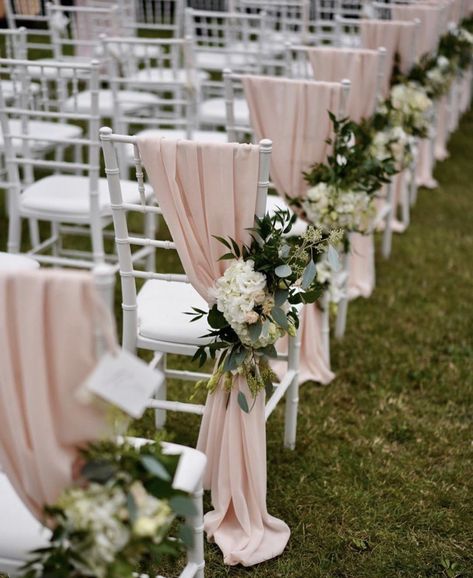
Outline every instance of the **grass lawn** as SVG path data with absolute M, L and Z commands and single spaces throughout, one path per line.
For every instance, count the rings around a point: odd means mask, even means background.
M 307 382 L 302 388 L 296 452 L 283 449 L 283 413 L 280 407 L 268 424 L 268 504 L 270 513 L 287 521 L 293 533 L 286 552 L 277 559 L 249 569 L 223 567 L 220 551 L 210 544 L 206 550 L 207 578 L 251 576 L 255 578 L 370 578 L 473 577 L 473 447 L 472 443 L 473 371 L 473 269 L 471 262 L 473 255 L 473 113 L 469 113 L 449 144 L 451 158 L 437 167 L 438 190 L 421 190 L 408 233 L 395 237 L 390 261 L 377 260 L 378 286 L 372 298 L 350 304 L 348 329 L 344 342 L 332 344 L 332 364 L 338 375 L 328 388 Z M 195 445 L 199 419 L 179 414 L 169 416 L 168 429 L 177 442 Z M 4 204 L 0 208 L 0 251 L 6 248 L 6 221 Z M 142 434 L 153 430 L 151 414 L 134 428 Z M 170 391 L 185 400 L 188 387 L 174 382 Z

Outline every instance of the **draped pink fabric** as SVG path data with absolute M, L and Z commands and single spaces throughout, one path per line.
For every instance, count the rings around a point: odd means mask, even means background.
M 93 279 L 90 274 L 83 272 L 55 270 L 0 272 L 0 415 L 0 462 L 12 485 L 33 514 L 39 518 L 44 504 L 53 503 L 60 493 L 72 480 L 72 465 L 77 456 L 77 447 L 101 436 L 108 430 L 104 410 L 77 402 L 76 393 L 96 364 L 96 331 L 108 336 L 112 346 L 115 342 L 113 321 L 107 309 L 97 296 Z
M 437 181 L 433 178 L 434 158 L 432 153 L 432 149 L 435 143 L 434 143 L 429 139 L 421 139 L 418 144 L 418 148 L 416 168 L 416 182 L 418 186 L 422 186 L 431 189 L 436 188 L 438 185 Z
M 270 138 L 273 142 L 271 176 L 279 195 L 291 197 L 304 196 L 309 188 L 303 177 L 303 171 L 307 171 L 314 163 L 324 161 L 330 150 L 326 140 L 330 135 L 332 126 L 327 111 L 338 113 L 342 96 L 341 83 L 320 82 L 253 76 L 243 76 L 243 85 L 250 112 L 251 123 L 257 138 Z M 330 369 L 329 363 L 323 353 L 322 328 L 321 317 L 315 304 L 303 308 L 302 319 L 300 370 L 300 381 L 310 380 L 328 383 L 334 376 Z
M 206 144 L 181 140 L 177 141 L 143 136 L 138 139 L 140 154 L 187 275 L 194 287 L 208 302 L 213 301 L 209 291 L 224 271 L 226 261 L 217 262 L 223 251 L 221 245 L 212 235 L 230 236 L 240 243 L 249 242 L 248 228 L 253 226 L 256 205 L 259 164 L 259 147 L 252 145 L 230 144 Z M 208 537 L 215 540 L 223 552 L 225 563 L 251 565 L 273 557 L 283 551 L 290 536 L 289 526 L 266 513 L 266 446 L 264 408 L 264 392 L 260 393 L 251 412 L 246 416 L 237 403 L 238 388 L 246 392 L 246 384 L 236 375 L 230 400 L 227 406 L 228 394 L 220 387 L 208 396 L 197 446 L 209 457 L 205 485 L 211 488 L 214 511 L 205 515 L 205 527 Z
M 351 82 L 346 114 L 357 123 L 363 118 L 369 118 L 374 114 L 377 102 L 378 92 L 381 88 L 380 67 L 380 54 L 378 50 L 323 47 L 308 48 L 308 56 L 317 80 L 335 82 L 346 78 Z M 353 235 L 352 246 L 349 262 L 350 263 L 348 285 L 349 297 L 354 298 L 360 296 L 369 297 L 374 288 L 374 240 L 373 235 L 357 235 Z
M 338 114 L 341 101 L 342 88 L 340 83 L 322 82 L 253 76 L 243 76 L 243 85 L 250 112 L 251 124 L 257 138 L 270 138 L 273 142 L 273 147 L 271 167 L 271 177 L 279 194 L 283 197 L 296 197 L 305 195 L 308 188 L 302 173 L 310 168 L 315 163 L 324 161 L 331 148 L 325 141 L 330 135 L 332 126 L 328 115 L 329 111 Z
M 348 277 L 348 298 L 353 299 L 360 296 L 367 298 L 371 296 L 375 285 L 375 259 L 374 240 L 373 235 L 365 235 L 354 233 L 350 237 L 350 247 Z
M 351 83 L 345 114 L 358 123 L 363 118 L 368 118 L 373 115 L 376 107 L 380 68 L 380 55 L 377 50 L 322 47 L 312 47 L 307 50 L 316 81 L 337 82 L 347 78 Z
M 402 72 L 407 73 L 414 63 L 415 53 L 416 25 L 412 22 L 406 22 L 390 20 L 360 20 L 361 44 L 365 48 L 376 50 L 380 47 L 386 48 L 385 67 L 385 72 L 382 84 L 382 93 L 385 97 L 389 94 L 390 82 L 396 55 L 397 54 L 399 58 L 399 65 Z
M 416 57 L 419 58 L 427 54 L 433 54 L 437 47 L 440 35 L 445 32 L 443 22 L 446 18 L 446 8 L 442 6 L 433 6 L 422 4 L 417 4 L 413 5 L 396 5 L 391 8 L 393 18 L 397 20 L 408 21 L 419 20 L 420 24 L 416 38 Z
M 445 160 L 448 156 L 447 143 L 449 134 L 448 130 L 449 112 L 449 108 L 448 95 L 444 95 L 439 101 L 437 107 L 437 124 L 436 129 L 435 152 L 435 158 L 440 161 Z
M 197 447 L 207 455 L 208 464 L 203 486 L 212 488 L 212 499 L 215 509 L 205 515 L 205 528 L 209 539 L 214 539 L 224 553 L 224 562 L 229 565 L 242 564 L 246 566 L 257 564 L 281 554 L 290 536 L 290 531 L 286 524 L 268 513 L 266 506 L 266 445 L 257 441 L 265 439 L 265 419 L 255 419 L 255 416 L 264 415 L 264 395 L 258 395 L 254 406 L 249 414 L 244 413 L 239 407 L 237 399 L 238 390 L 243 391 L 248 399 L 252 398 L 244 379 L 237 377 L 232 392 L 226 392 L 221 388 L 213 395 L 209 396 L 206 409 L 213 419 L 203 419 Z M 221 438 L 223 443 L 214 443 Z
M 473 69 L 471 68 L 465 72 L 460 82 L 460 104 L 459 109 L 462 114 L 466 112 L 470 108 L 471 104 L 472 92 Z

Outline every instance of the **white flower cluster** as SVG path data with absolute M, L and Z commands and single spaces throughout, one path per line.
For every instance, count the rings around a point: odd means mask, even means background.
M 257 306 L 263 315 L 269 315 L 274 305 L 273 297 L 268 294 L 265 275 L 254 270 L 254 261 L 238 259 L 233 262 L 226 270 L 223 276 L 217 280 L 213 293 L 219 310 L 244 344 L 256 348 L 260 348 L 274 343 L 284 334 L 280 327 L 266 318 L 262 324 L 262 331 L 257 341 L 252 341 L 248 329 L 249 325 L 262 321 L 260 313 L 254 310 Z
M 469 32 L 466 28 L 460 27 L 456 30 L 456 32 L 457 36 L 462 40 L 468 43 L 472 46 L 473 46 L 473 34 Z
M 317 277 L 318 281 L 323 284 L 327 283 L 328 287 L 327 291 L 329 302 L 338 304 L 343 297 L 344 297 L 343 280 L 342 274 L 334 269 L 328 260 L 325 258 L 319 261 L 316 265 Z
M 442 94 L 447 91 L 453 79 L 449 60 L 443 56 L 437 56 L 436 63 L 427 73 L 427 78 L 434 93 Z
M 409 165 L 412 159 L 412 148 L 414 144 L 414 140 L 412 136 L 408 135 L 401 126 L 395 126 L 376 133 L 371 146 L 371 151 L 378 160 L 382 161 L 392 156 L 396 162 L 396 165 L 401 169 Z
M 412 128 L 421 131 L 428 130 L 429 124 L 429 113 L 432 109 L 432 102 L 426 94 L 424 89 L 418 84 L 414 82 L 409 82 L 405 84 L 398 84 L 392 87 L 390 97 L 393 109 L 392 120 L 395 125 L 401 126 L 406 130 Z
M 64 511 L 65 519 L 64 523 L 71 530 L 87 531 L 92 536 L 89 547 L 81 553 L 87 561 L 87 568 L 82 568 L 79 562 L 74 561 L 80 571 L 92 570 L 98 578 L 102 578 L 107 573 L 107 565 L 114 561 L 117 555 L 129 542 L 133 535 L 139 537 L 149 536 L 158 544 L 173 519 L 171 510 L 167 502 L 159 500 L 148 494 L 139 480 L 130 487 L 137 509 L 137 516 L 131 527 L 127 506 L 127 496 L 121 488 L 92 483 L 86 488 L 73 488 L 63 493 L 56 504 Z
M 336 229 L 343 229 L 363 233 L 367 231 L 375 213 L 374 201 L 364 192 L 342 191 L 328 184 L 322 182 L 309 189 L 306 197 L 302 203 L 303 208 L 309 221 L 327 232 Z

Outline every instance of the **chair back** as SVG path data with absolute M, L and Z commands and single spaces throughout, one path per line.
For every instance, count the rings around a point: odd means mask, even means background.
M 46 12 L 45 4 L 40 0 L 5 0 L 4 3 L 8 28 L 12 30 L 24 27 L 27 29 L 27 48 L 37 51 L 45 51 L 49 56 L 50 52 L 50 34 Z M 58 0 L 53 0 L 56 4 Z M 26 53 L 23 57 L 27 57 Z
M 27 58 L 27 30 L 24 26 L 19 28 L 0 29 L 0 45 L 2 46 L 1 57 L 12 59 L 23 59 Z
M 90 195 L 90 212 L 96 219 L 99 214 L 98 187 L 100 165 L 98 133 L 99 127 L 98 98 L 99 86 L 98 62 L 94 61 L 90 64 L 55 63 L 25 60 L 0 59 L 0 69 L 16 79 L 15 84 L 19 89 L 12 104 L 8 102 L 3 91 L 3 83 L 0 83 L 0 119 L 3 136 L 8 181 L 2 185 L 10 190 L 10 210 L 17 210 L 24 185 L 29 185 L 49 172 L 87 175 Z M 55 133 L 54 124 L 77 125 L 78 130 L 75 138 L 62 136 L 62 131 Z M 79 97 L 79 87 L 87 89 L 91 94 L 90 106 L 85 113 Z M 40 72 L 38 93 L 36 84 L 31 82 L 30 68 L 34 65 Z M 37 153 L 53 147 L 58 152 L 53 159 Z M 33 124 L 40 122 L 52 123 L 47 130 L 33 129 Z M 68 147 L 75 147 L 74 156 L 65 154 Z
M 248 125 L 240 125 L 236 123 L 235 106 L 235 99 L 236 95 L 240 96 L 244 95 L 242 81 L 245 75 L 235 73 L 227 68 L 224 73 L 226 115 L 226 128 L 229 142 L 236 142 L 240 140 L 243 135 L 250 135 L 253 139 L 253 128 Z M 338 115 L 341 117 L 345 116 L 350 88 L 350 81 L 345 79 L 341 79 L 342 93 Z
M 156 271 L 142 271 L 135 267 L 137 251 L 132 255 L 132 246 L 138 246 L 144 249 L 151 247 L 161 250 L 176 250 L 176 244 L 171 240 L 159 240 L 152 238 L 130 236 L 128 229 L 127 216 L 134 213 L 151 214 L 157 217 L 163 215 L 161 207 L 146 202 L 144 174 L 137 138 L 133 136 L 114 134 L 111 128 L 105 127 L 100 129 L 100 133 L 111 202 L 122 288 L 123 324 L 123 346 L 131 351 L 135 349 L 137 326 L 137 279 L 156 280 L 167 282 L 190 282 L 185 274 L 164 272 L 165 260 L 157 260 Z M 126 203 L 123 199 L 121 188 L 119 162 L 117 146 L 123 143 L 134 146 L 135 173 L 141 200 L 139 204 Z M 269 178 L 269 169 L 272 145 L 270 141 L 261 141 L 259 147 L 260 159 L 257 192 L 256 216 L 264 216 Z
M 48 24 L 50 31 L 54 57 L 55 61 L 73 57 L 87 59 L 100 56 L 100 37 L 103 33 L 120 37 L 123 31 L 121 23 L 119 4 L 115 4 L 104 6 L 63 6 L 47 2 L 46 8 L 47 12 Z

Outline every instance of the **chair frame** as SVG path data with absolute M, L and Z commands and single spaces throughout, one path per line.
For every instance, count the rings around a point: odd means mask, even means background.
M 197 351 L 198 344 L 193 345 L 155 340 L 139 336 L 137 332 L 137 298 L 136 279 L 183 282 L 189 282 L 185 274 L 159 273 L 134 269 L 131 257 L 131 244 L 143 245 L 161 249 L 176 249 L 174 242 L 150 239 L 140 239 L 129 236 L 125 211 L 150 212 L 156 215 L 163 215 L 159 207 L 146 205 L 143 197 L 142 204 L 133 205 L 124 203 L 121 195 L 120 176 L 116 147 L 116 143 L 128 143 L 134 145 L 136 174 L 140 189 L 144 189 L 143 172 L 136 137 L 114 134 L 110 127 L 102 127 L 100 133 L 110 191 L 121 277 L 123 301 L 123 348 L 133 352 L 138 348 L 154 351 L 154 357 L 149 366 L 155 368 L 159 367 L 166 377 L 194 381 L 209 378 L 208 374 L 198 372 L 171 369 L 166 366 L 166 353 L 173 353 L 191 356 Z M 288 355 L 277 356 L 279 360 L 288 362 L 288 369 L 280 383 L 275 385 L 273 393 L 266 402 L 265 419 L 269 417 L 282 397 L 286 395 L 286 411 L 284 441 L 284 446 L 294 450 L 296 438 L 298 399 L 298 372 L 300 345 L 300 332 L 294 337 L 289 337 Z M 161 428 L 165 422 L 165 411 L 179 411 L 202 415 L 204 410 L 203 405 L 166 400 L 166 383 L 163 379 L 156 398 L 149 403 L 149 407 L 156 409 L 156 425 Z M 272 145 L 271 141 L 263 140 L 259 143 L 260 151 L 260 161 L 257 194 L 256 215 L 261 216 L 265 214 L 267 189 L 269 184 L 269 169 Z

